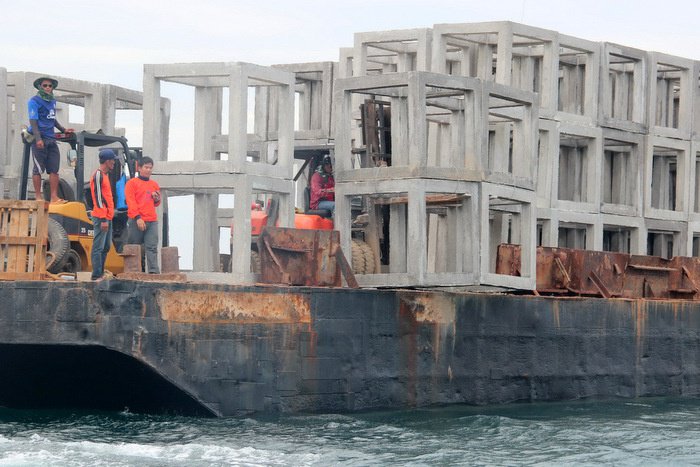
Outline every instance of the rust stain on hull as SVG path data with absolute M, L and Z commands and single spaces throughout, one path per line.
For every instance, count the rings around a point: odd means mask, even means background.
M 423 294 L 415 293 L 400 294 L 400 299 L 403 305 L 414 314 L 416 322 L 423 323 L 446 324 L 454 324 L 456 315 L 456 306 L 452 297 L 448 295 L 427 293 Z
M 311 323 L 310 305 L 308 297 L 298 294 L 253 293 L 247 292 L 226 293 L 217 291 L 176 291 L 160 290 L 157 298 L 162 318 L 169 321 L 189 323 L 239 323 L 244 324 L 271 323 L 276 324 Z

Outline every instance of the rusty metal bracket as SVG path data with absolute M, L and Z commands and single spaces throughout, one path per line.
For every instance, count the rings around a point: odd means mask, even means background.
M 603 283 L 599 276 L 593 271 L 590 271 L 589 278 L 600 292 L 604 298 L 609 298 L 613 295 L 611 293 Z
M 347 283 L 350 288 L 359 288 L 359 284 L 358 284 L 351 267 L 346 258 L 339 244 L 335 244 L 332 251 L 330 256 L 335 256 L 337 264 L 346 280 Z
M 566 287 L 570 284 L 571 280 L 571 279 L 563 264 L 559 258 L 555 256 L 554 261 L 557 267 L 560 271 L 564 277 L 565 282 L 563 283 L 564 287 Z
M 278 258 L 274 253 L 273 248 L 270 244 L 269 238 L 265 235 L 263 235 L 262 239 L 267 251 L 274 262 L 274 263 L 278 268 L 283 282 L 290 283 L 290 275 L 285 271 Z
M 688 278 L 688 280 L 692 286 L 694 292 L 697 293 L 700 291 L 700 289 L 695 281 L 692 277 L 690 272 L 686 266 L 682 266 L 682 271 L 684 275 Z

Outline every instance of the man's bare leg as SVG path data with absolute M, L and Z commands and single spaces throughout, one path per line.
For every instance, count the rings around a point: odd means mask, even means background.
M 57 173 L 49 173 L 50 195 L 51 195 L 50 200 L 51 202 L 55 202 L 59 200 L 57 192 L 59 184 L 59 177 Z
M 32 175 L 32 179 L 35 195 L 35 199 L 38 200 L 42 200 L 42 188 L 41 190 L 42 180 L 41 175 Z

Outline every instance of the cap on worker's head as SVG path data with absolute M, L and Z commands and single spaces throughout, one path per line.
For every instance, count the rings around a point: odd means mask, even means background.
M 112 149 L 106 148 L 104 148 L 99 151 L 99 157 L 100 163 L 102 163 L 108 160 L 113 160 L 117 158 L 116 154 L 115 153 Z
M 331 164 L 332 166 L 332 160 L 330 155 L 328 154 L 323 155 L 322 164 Z
M 56 89 L 58 85 L 58 81 L 56 79 L 43 76 L 45 77 L 40 77 L 36 79 L 33 83 L 33 85 L 37 90 L 41 90 L 41 85 L 43 81 L 50 81 L 53 85 L 53 89 Z

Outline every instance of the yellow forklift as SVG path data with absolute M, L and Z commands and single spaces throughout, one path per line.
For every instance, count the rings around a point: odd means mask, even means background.
M 48 244 L 49 258 L 47 268 L 50 273 L 92 271 L 91 254 L 93 238 L 93 224 L 89 214 L 92 209 L 92 199 L 89 189 L 89 183 L 85 183 L 84 162 L 85 147 L 111 147 L 117 153 L 119 163 L 109 175 L 115 200 L 115 215 L 113 221 L 113 241 L 105 263 L 105 269 L 113 273 L 123 272 L 123 259 L 119 254 L 126 239 L 126 226 L 127 216 L 125 202 L 119 209 L 117 184 L 129 178 L 136 170 L 136 163 L 141 151 L 128 148 L 127 138 L 83 131 L 75 133 L 56 133 L 56 141 L 69 144 L 68 162 L 73 165 L 77 188 L 75 193 L 65 180 L 59 181 L 59 196 L 67 201 L 65 204 L 49 204 Z M 19 191 L 19 200 L 27 199 L 27 183 L 29 178 L 31 143 L 24 141 L 24 150 Z M 45 184 L 42 191 L 48 201 L 49 190 Z

